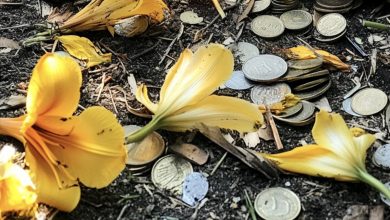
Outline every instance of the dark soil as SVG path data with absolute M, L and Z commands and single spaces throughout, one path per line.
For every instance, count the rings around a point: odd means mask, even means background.
M 245 203 L 244 190 L 247 190 L 253 202 L 256 195 L 265 188 L 279 186 L 288 188 L 297 193 L 302 203 L 302 210 L 299 219 L 339 219 L 347 214 L 347 209 L 353 205 L 367 205 L 371 207 L 378 205 L 385 205 L 381 201 L 378 192 L 362 183 L 348 183 L 338 182 L 328 179 L 282 174 L 279 179 L 270 180 L 246 166 L 232 155 L 228 155 L 214 175 L 208 177 L 210 189 L 207 195 L 208 200 L 197 214 L 197 219 L 246 219 L 249 213 Z M 158 64 L 166 49 L 178 32 L 180 25 L 179 16 L 181 12 L 192 10 L 204 18 L 206 23 L 210 22 L 217 14 L 209 0 L 193 0 L 188 2 L 172 0 L 168 2 L 173 14 L 173 18 L 152 29 L 141 37 L 128 39 L 117 36 L 113 39 L 108 32 L 82 33 L 101 46 L 104 51 L 111 50 L 115 52 L 112 64 L 115 68 L 106 70 L 106 77 L 113 77 L 108 83 L 115 97 L 123 97 L 123 93 L 114 86 L 122 87 L 127 94 L 128 101 L 134 105 L 134 99 L 131 95 L 127 78 L 129 74 L 133 74 L 138 82 L 143 82 L 156 89 L 151 89 L 152 96 L 157 99 L 158 89 L 163 83 L 166 67 L 172 65 L 172 59 L 176 59 L 184 48 L 194 46 L 200 42 L 192 43 L 195 32 L 207 25 L 185 25 L 184 33 L 161 65 Z M 116 219 L 126 205 L 121 219 L 188 219 L 196 210 L 172 201 L 173 195 L 156 189 L 148 176 L 141 178 L 133 178 L 128 170 L 124 171 L 109 187 L 100 190 L 83 188 L 82 198 L 77 208 L 72 213 L 58 213 L 54 219 Z M 12 52 L 0 55 L 0 99 L 15 94 L 20 94 L 23 86 L 28 84 L 32 69 L 40 56 L 44 54 L 43 44 L 21 49 L 18 53 Z M 331 76 L 333 85 L 326 95 L 334 112 L 342 114 L 348 122 L 387 132 L 382 122 L 382 114 L 361 118 L 352 117 L 341 110 L 342 96 L 353 87 L 352 78 L 360 75 L 364 70 L 369 71 L 369 58 L 364 58 L 364 62 L 352 61 L 348 63 L 358 66 L 357 73 L 332 72 Z M 37 1 L 27 0 L 22 6 L 0 6 L 0 28 L 44 22 L 34 7 Z M 103 91 L 100 99 L 96 101 L 96 89 L 102 80 L 103 72 L 89 73 L 85 71 L 80 104 L 85 107 L 97 105 L 101 105 L 115 112 L 107 85 Z M 234 20 L 242 11 L 243 5 L 228 10 L 226 19 L 222 20 L 218 18 L 215 23 L 206 29 L 202 42 L 208 41 L 221 43 L 228 37 L 235 37 L 238 32 Z M 281 37 L 273 41 L 266 41 L 254 35 L 249 29 L 250 17 L 238 41 L 250 42 L 257 45 L 262 53 L 275 53 L 281 48 L 287 48 L 300 44 L 293 33 L 286 33 Z M 358 20 L 359 17 L 367 18 L 372 9 L 380 3 L 369 1 L 359 9 L 346 15 L 348 22 L 347 37 L 360 37 L 364 42 L 364 50 L 369 54 L 373 48 L 366 40 L 369 34 L 375 32 L 362 27 Z M 279 133 L 287 150 L 299 145 L 301 140 L 311 143 L 311 125 L 298 128 L 278 123 Z M 223 155 L 224 151 L 201 135 L 197 133 L 194 143 L 210 152 L 211 157 L 204 166 L 194 166 L 194 170 L 209 173 Z M 389 67 L 378 61 L 378 71 L 370 80 L 371 85 L 390 94 L 390 82 Z M 306 39 L 312 46 L 321 48 L 340 56 L 347 55 L 346 48 L 355 51 L 345 39 L 333 44 L 320 43 L 310 37 Z M 135 124 L 141 125 L 148 122 L 129 113 L 122 102 L 116 101 L 117 115 L 122 125 Z M 20 41 L 36 33 L 35 28 L 20 28 L 0 30 L 0 36 Z M 390 181 L 390 173 L 374 166 L 371 161 L 373 147 L 369 152 L 367 163 L 368 171 L 385 183 Z M 224 88 L 217 93 L 234 96 L 242 95 L 244 99 L 249 100 L 249 91 L 239 92 Z M 0 111 L 0 117 L 14 117 L 23 114 L 25 109 L 19 109 Z M 262 141 L 256 150 L 275 151 L 274 143 Z M 161 131 L 168 145 L 180 135 Z M 0 136 L 0 146 L 10 143 L 20 146 L 14 139 Z M 136 58 L 126 60 L 122 57 L 130 58 L 155 45 L 159 45 L 150 52 Z M 306 7 L 312 11 L 312 1 L 304 1 Z M 385 216 L 389 216 L 390 210 L 386 205 Z M 95 68 L 98 69 L 111 66 L 106 64 Z M 236 62 L 236 69 L 240 69 L 241 65 Z M 384 144 L 378 141 L 374 147 Z M 149 194 L 145 188 L 149 188 L 153 195 Z M 122 199 L 127 196 L 134 196 L 135 198 Z

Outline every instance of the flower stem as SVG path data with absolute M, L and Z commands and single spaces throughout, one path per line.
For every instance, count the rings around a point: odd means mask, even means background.
M 385 186 L 384 184 L 374 177 L 365 171 L 361 170 L 358 170 L 358 175 L 360 178 L 360 180 L 370 185 L 376 189 L 381 193 L 388 199 L 390 200 L 390 189 Z
M 0 118 L 0 135 L 4 135 L 13 137 L 24 143 L 24 139 L 20 131 L 21 125 L 22 127 L 24 116 L 17 118 Z
M 126 137 L 125 140 L 125 144 L 130 144 L 128 143 L 136 142 L 141 140 L 158 128 L 158 125 L 159 119 L 153 118 L 150 122 L 140 129 Z

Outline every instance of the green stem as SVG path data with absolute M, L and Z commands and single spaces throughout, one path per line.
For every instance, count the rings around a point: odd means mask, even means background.
M 146 136 L 154 131 L 158 128 L 158 123 L 160 120 L 155 118 L 150 121 L 150 122 L 140 129 L 126 137 L 125 140 L 125 144 L 127 144 L 139 141 L 146 137 Z
M 381 23 L 375 22 L 364 20 L 363 19 L 362 23 L 364 27 L 368 27 L 381 30 L 390 30 L 390 25 L 385 24 Z
M 365 171 L 359 169 L 358 171 L 358 175 L 360 178 L 360 180 L 370 185 L 376 189 L 390 200 L 390 189 L 387 188 L 384 184 L 374 177 Z

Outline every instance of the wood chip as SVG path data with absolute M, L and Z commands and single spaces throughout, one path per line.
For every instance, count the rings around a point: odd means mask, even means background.
M 206 163 L 208 159 L 209 155 L 209 153 L 192 144 L 183 143 L 181 144 L 176 144 L 169 146 L 169 150 L 185 158 L 191 162 L 197 165 L 202 165 Z

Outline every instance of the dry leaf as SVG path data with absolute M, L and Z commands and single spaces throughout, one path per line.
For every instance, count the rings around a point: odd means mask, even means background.
M 66 35 L 62 36 L 55 37 L 55 39 L 60 41 L 67 52 L 78 59 L 86 61 L 86 67 L 89 68 L 96 65 L 103 63 L 111 62 L 111 53 L 104 54 L 88 39 L 84 37 L 80 37 L 75 35 Z
M 21 95 L 11 95 L 10 97 L 6 98 L 0 100 L 0 110 L 5 110 L 9 109 L 14 108 L 25 105 L 26 103 L 26 97 Z
M 48 16 L 46 20 L 47 22 L 55 24 L 61 24 L 63 23 L 73 15 L 70 5 L 69 5 L 63 10 L 62 10 L 58 8 L 54 8 Z
M 2 37 L 0 37 L 0 48 L 6 48 L 15 49 L 19 49 L 21 48 L 18 42 L 14 41 L 14 40 Z

